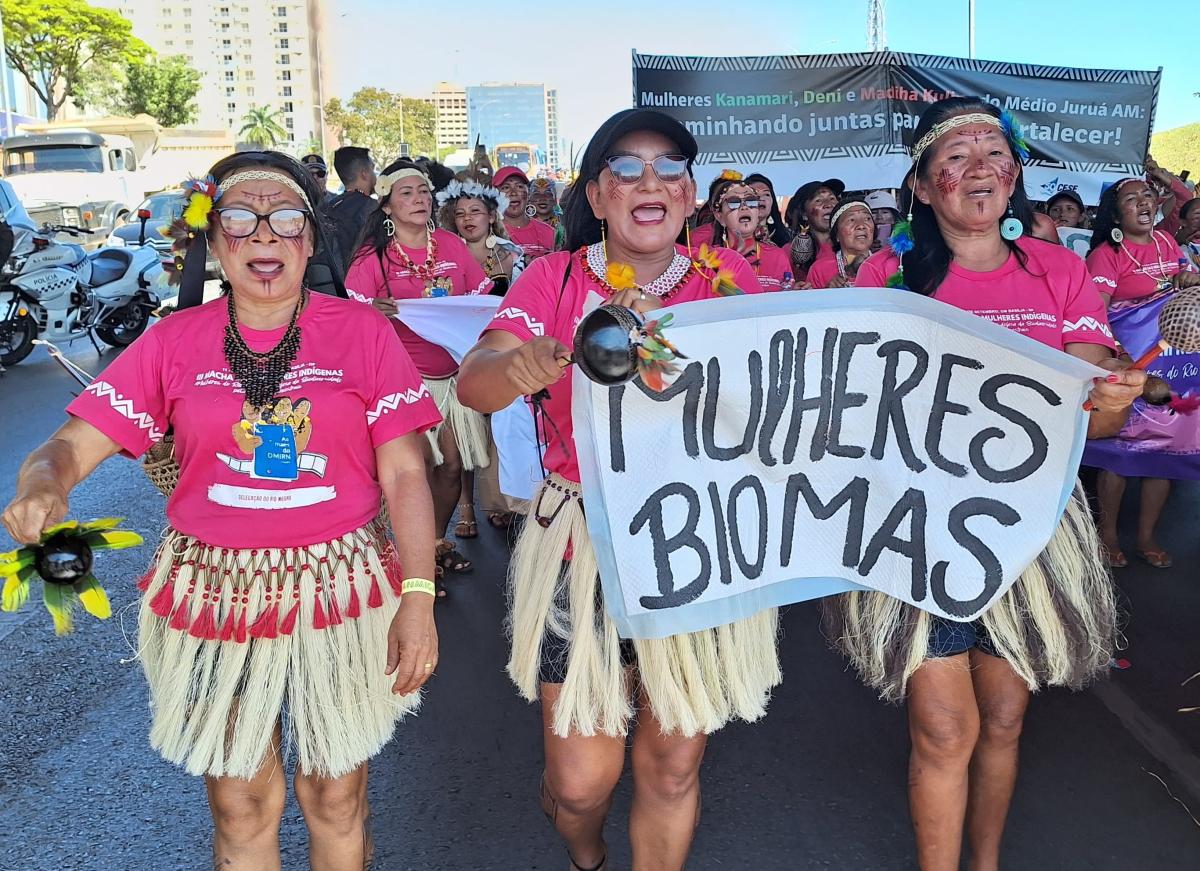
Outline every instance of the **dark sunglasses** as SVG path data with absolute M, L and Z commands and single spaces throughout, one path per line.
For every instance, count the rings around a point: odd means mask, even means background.
M 757 209 L 760 205 L 760 200 L 756 198 L 749 198 L 745 199 L 735 197 L 722 200 L 722 206 L 730 211 L 736 211 L 742 208 L 751 209 Z
M 615 155 L 605 159 L 605 164 L 615 179 L 622 184 L 631 184 L 639 182 L 643 177 L 648 162 L 634 155 Z M 668 183 L 678 182 L 686 178 L 688 169 L 687 158 L 681 155 L 662 155 L 649 162 L 655 174 L 660 181 Z
M 273 233 L 282 238 L 294 238 L 302 234 L 308 221 L 308 213 L 302 209 L 290 208 L 281 209 L 262 216 L 246 208 L 224 208 L 212 210 L 218 217 L 218 222 L 223 232 L 234 238 L 246 238 L 255 234 L 261 222 L 265 219 Z

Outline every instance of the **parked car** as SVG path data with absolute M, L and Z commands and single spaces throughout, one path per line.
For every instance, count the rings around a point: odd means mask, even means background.
M 145 244 L 155 249 L 160 256 L 164 270 L 170 271 L 174 269 L 171 248 L 171 241 L 160 232 L 179 216 L 185 203 L 177 190 L 152 194 L 140 204 L 136 210 L 128 216 L 127 222 L 116 227 L 108 237 L 106 245 L 121 247 L 138 247 L 141 243 L 142 234 L 140 215 L 148 211 L 149 215 L 145 222 Z M 210 249 L 206 263 L 206 279 L 220 278 L 219 264 Z

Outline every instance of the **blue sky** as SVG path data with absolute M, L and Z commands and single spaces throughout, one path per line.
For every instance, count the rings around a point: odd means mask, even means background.
M 426 93 L 440 79 L 466 85 L 489 81 L 543 81 L 559 90 L 562 136 L 581 149 L 597 125 L 612 112 L 631 105 L 631 52 L 712 55 L 807 54 L 865 51 L 868 0 L 750 0 L 718 2 L 700 0 L 668 6 L 648 0 L 592 0 L 586 3 L 457 0 L 417 3 L 388 0 L 338 0 L 332 35 L 335 90 L 342 97 L 367 84 L 410 94 Z M 1185 39 L 1194 21 L 1195 5 L 1181 0 L 1069 3 L 1046 0 L 977 0 L 976 57 L 987 59 L 1083 67 L 1164 69 L 1154 130 L 1162 131 L 1200 119 L 1200 76 L 1191 71 Z M 967 0 L 890 0 L 886 5 L 888 47 L 893 50 L 967 56 Z

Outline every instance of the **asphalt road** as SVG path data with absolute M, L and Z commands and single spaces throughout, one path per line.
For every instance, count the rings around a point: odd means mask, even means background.
M 112 594 L 117 616 L 103 625 L 85 617 L 75 635 L 56 640 L 40 604 L 0 621 L 0 869 L 160 870 L 209 868 L 209 824 L 202 783 L 157 758 L 147 745 L 147 693 L 134 654 L 136 580 L 152 554 L 148 547 L 102 555 L 98 571 Z M 1094 690 L 1077 695 L 1055 690 L 1035 698 L 1027 720 L 1021 774 L 1004 847 L 1005 869 L 1135 869 L 1139 871 L 1200 868 L 1200 815 L 1200 715 L 1177 712 L 1200 701 L 1200 681 L 1180 686 L 1200 665 L 1200 537 L 1195 535 L 1200 488 L 1183 485 L 1173 496 L 1163 539 L 1176 555 L 1176 568 L 1162 572 L 1138 564 L 1118 574 L 1129 612 L 1125 656 L 1132 665 Z M 730 727 L 712 738 L 704 765 L 704 816 L 688 867 L 694 869 L 903 869 L 915 867 L 905 798 L 907 738 L 903 709 L 877 702 L 819 636 L 814 608 L 805 604 L 786 611 L 782 644 L 785 678 L 763 723 Z M 371 790 L 379 869 L 565 869 L 568 861 L 539 810 L 535 794 L 541 762 L 539 711 L 519 700 L 504 673 L 503 578 L 508 553 L 501 536 L 486 528 L 465 548 L 477 563 L 474 574 L 454 585 L 452 599 L 438 609 L 443 658 L 423 708 L 372 765 Z M 59 424 L 74 384 L 41 351 L 0 378 L 0 503 L 8 503 L 22 456 Z M 72 517 L 120 515 L 153 543 L 163 527 L 163 501 L 134 463 L 116 458 L 103 465 L 73 497 Z M 630 867 L 625 825 L 630 800 L 625 778 L 608 829 L 613 871 Z M 290 801 L 283 829 L 285 868 L 306 868 L 304 824 Z M 77 346 L 71 356 L 94 372 L 104 364 L 90 347 Z

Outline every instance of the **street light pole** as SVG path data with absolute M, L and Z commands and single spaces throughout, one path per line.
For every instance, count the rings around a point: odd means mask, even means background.
M 970 59 L 974 59 L 976 54 L 975 39 L 975 12 L 976 4 L 975 0 L 968 0 L 969 56 Z
M 4 43 L 4 31 L 2 13 L 0 13 L 0 75 L 4 79 L 0 84 L 0 97 L 3 101 L 4 123 L 4 137 L 12 136 L 12 119 L 13 103 L 9 89 L 9 72 L 7 52 Z

